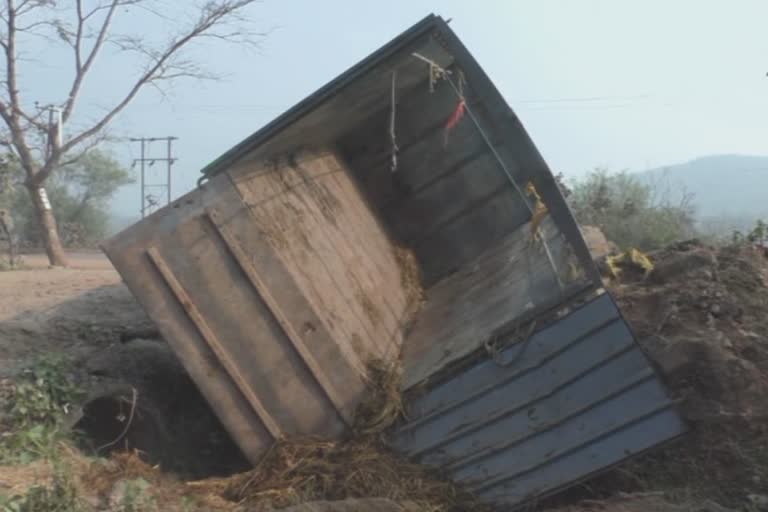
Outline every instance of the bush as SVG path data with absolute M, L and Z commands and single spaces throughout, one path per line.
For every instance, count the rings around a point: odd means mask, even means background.
M 67 437 L 67 433 L 63 427 L 63 421 L 73 404 L 82 396 L 82 392 L 73 382 L 67 371 L 70 363 L 64 356 L 48 355 L 42 357 L 23 373 L 22 378 L 12 386 L 10 399 L 1 418 L 0 427 L 3 431 L 0 435 L 0 463 L 25 463 L 38 458 L 44 458 L 54 456 L 59 443 Z
M 0 496 L 0 512 L 80 512 L 84 510 L 80 503 L 76 487 L 64 469 L 57 469 L 54 474 L 53 480 L 50 486 L 40 485 L 32 487 L 24 494 L 4 498 Z
M 133 181 L 129 172 L 108 154 L 94 149 L 76 161 L 58 170 L 46 182 L 45 187 L 56 219 L 63 244 L 68 247 L 92 246 L 105 237 L 110 229 L 109 201 L 118 188 Z M 41 233 L 28 192 L 23 184 L 24 174 L 13 157 L 5 157 L 0 164 L 0 207 L 8 210 L 15 225 L 16 236 L 23 245 L 37 247 L 42 245 Z
M 695 233 L 694 209 L 691 204 L 691 197 L 685 193 L 678 203 L 672 202 L 660 183 L 645 182 L 639 177 L 625 171 L 613 173 L 599 169 L 588 174 L 585 178 L 573 181 L 565 191 L 566 197 L 577 220 L 583 225 L 591 225 L 599 227 L 610 241 L 614 242 L 620 249 L 625 250 L 632 247 L 645 251 L 658 249 L 677 241 L 693 237 Z

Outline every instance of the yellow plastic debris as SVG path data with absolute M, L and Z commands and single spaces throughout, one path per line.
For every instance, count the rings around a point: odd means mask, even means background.
M 621 254 L 606 257 L 606 265 L 612 277 L 616 279 L 620 278 L 621 272 L 620 263 L 624 263 L 628 261 L 640 268 L 644 271 L 644 277 L 646 277 L 654 270 L 654 265 L 648 256 L 642 252 L 634 248 L 630 248 L 628 251 L 620 253 Z
M 531 236 L 532 240 L 541 240 L 541 236 L 539 232 L 539 227 L 544 218 L 548 214 L 548 209 L 537 191 L 533 182 L 529 181 L 526 186 L 526 194 L 533 197 L 535 200 L 531 221 Z

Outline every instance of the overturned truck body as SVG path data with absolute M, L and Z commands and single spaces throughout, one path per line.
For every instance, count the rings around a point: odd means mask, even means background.
M 174 350 L 243 452 L 254 462 L 276 439 L 304 435 L 339 436 L 351 423 L 366 386 L 366 363 L 373 358 L 401 362 L 407 415 L 389 434 L 393 448 L 426 464 L 437 466 L 486 500 L 512 505 L 555 491 L 683 433 L 684 426 L 652 368 L 602 284 L 580 232 L 551 173 L 520 123 L 476 62 L 441 18 L 431 15 L 207 166 L 198 187 L 105 243 L 104 250 Z

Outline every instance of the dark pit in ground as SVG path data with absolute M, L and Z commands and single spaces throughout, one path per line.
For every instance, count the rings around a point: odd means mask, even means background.
M 89 396 L 82 408 L 82 413 L 74 428 L 78 431 L 80 448 L 88 454 L 105 456 L 114 451 L 137 451 L 143 460 L 186 479 L 197 479 L 214 476 L 223 476 L 246 470 L 250 465 L 209 406 L 170 348 L 160 339 L 135 339 L 128 342 L 114 345 L 94 353 L 85 360 L 83 366 L 88 375 Z

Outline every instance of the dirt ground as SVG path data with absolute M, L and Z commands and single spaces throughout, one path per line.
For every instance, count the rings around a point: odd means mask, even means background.
M 647 353 L 662 374 L 692 431 L 682 440 L 634 460 L 539 505 L 536 509 L 560 512 L 689 512 L 768 511 L 768 268 L 768 251 L 758 247 L 713 248 L 692 240 L 649 255 L 657 266 L 648 278 L 628 267 L 621 278 L 607 283 Z M 97 389 L 118 388 L 137 390 L 142 397 L 140 417 L 129 443 L 153 453 L 160 465 L 192 478 L 230 473 L 245 462 L 164 342 L 152 333 L 152 325 L 105 257 L 98 253 L 73 253 L 71 269 L 48 269 L 42 255 L 25 256 L 26 269 L 0 272 L 0 379 L 11 377 L 36 354 L 61 351 L 80 361 L 80 372 L 90 375 Z M 222 505 L 208 510 L 234 510 L 232 503 L 221 500 L 231 492 L 232 482 L 254 482 L 252 475 L 185 484 L 168 478 L 130 458 L 116 459 L 114 480 L 131 470 L 168 492 L 171 499 L 193 489 Z M 92 417 L 112 418 L 114 402 L 106 401 L 89 412 Z M 295 456 L 278 462 L 290 468 L 290 475 L 307 470 Z M 102 424 L 101 440 L 113 439 L 120 427 L 105 431 Z M 148 374 L 144 369 L 151 366 L 157 371 Z M 325 510 L 308 506 L 300 510 Z
M 35 353 L 64 352 L 77 358 L 96 347 L 104 346 L 120 340 L 121 335 L 132 330 L 152 330 L 152 324 L 130 293 L 106 257 L 100 252 L 70 253 L 71 268 L 49 269 L 44 254 L 23 255 L 23 267 L 19 270 L 0 272 L 0 378 L 6 377 L 17 369 L 19 363 Z

